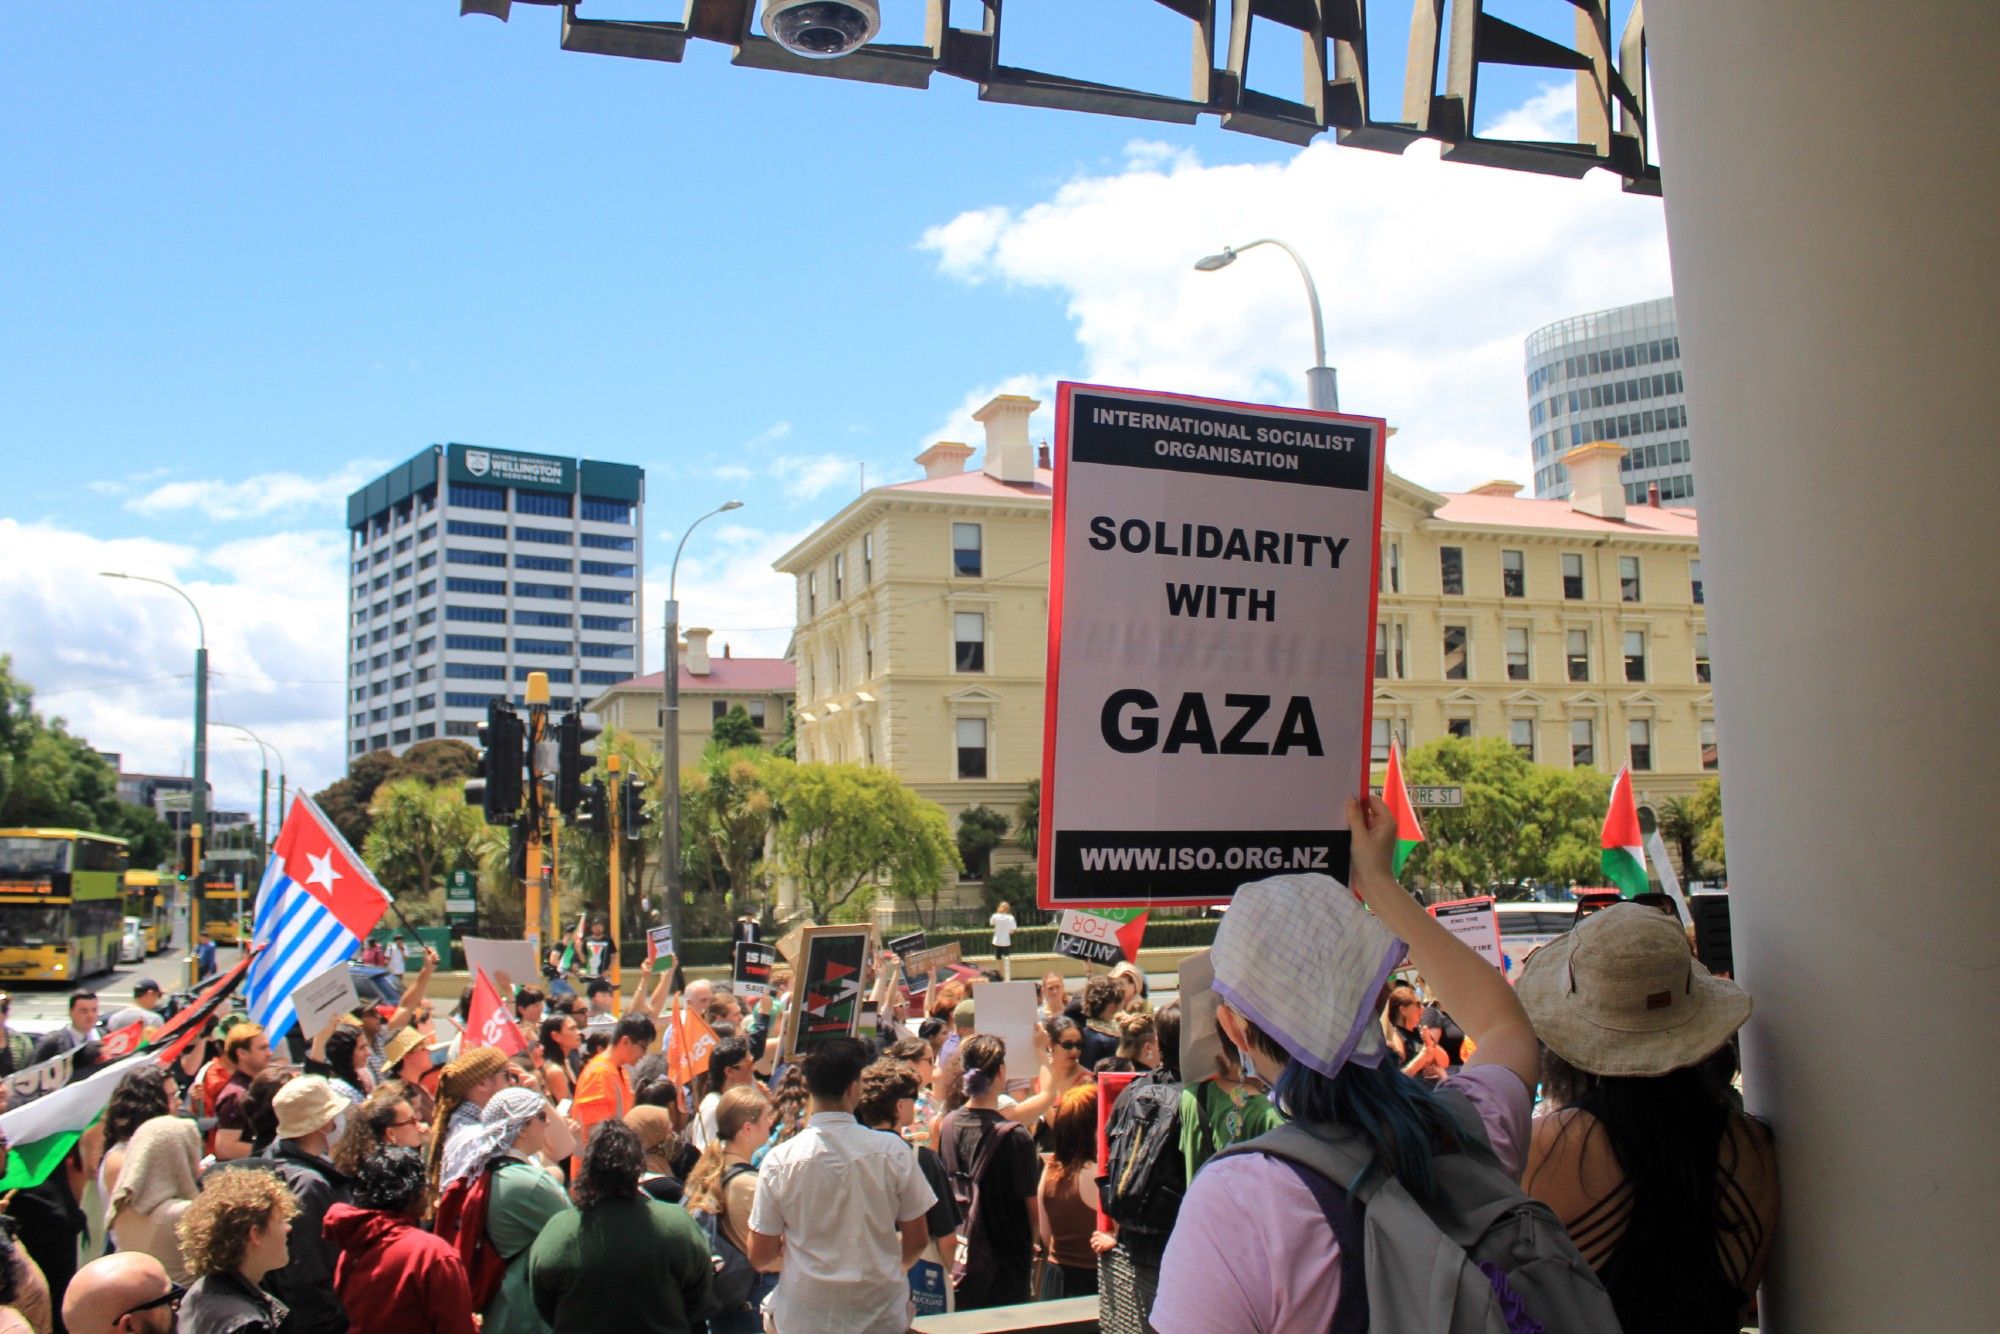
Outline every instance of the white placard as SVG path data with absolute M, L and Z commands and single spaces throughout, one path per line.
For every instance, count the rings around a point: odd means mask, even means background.
M 981 982 L 972 988 L 977 1032 L 1000 1038 L 1005 1045 L 1007 1070 L 1010 1082 L 1034 1079 L 1039 1065 L 1034 1038 L 1037 1021 L 1038 984 L 1031 981 Z
M 303 981 L 294 990 L 292 1000 L 301 1035 L 310 1041 L 335 1017 L 352 1011 L 360 1003 L 347 963 L 343 961 L 326 970 Z
M 1484 896 L 1436 904 L 1428 910 L 1451 934 L 1460 939 L 1496 968 L 1504 969 L 1499 925 L 1494 898 Z
M 1184 1080 L 1189 1086 L 1217 1072 L 1217 1061 L 1226 1054 L 1226 1046 L 1218 1026 L 1216 1015 L 1219 999 L 1213 989 L 1214 971 L 1211 949 L 1203 949 L 1183 959 L 1178 969 L 1178 990 L 1182 1021 L 1180 1032 L 1180 1067 Z M 1228 1073 L 1235 1074 L 1235 1060 L 1231 1058 Z
M 499 975 L 503 972 L 514 987 L 537 985 L 541 976 L 534 943 L 523 939 L 512 940 L 465 937 L 462 941 L 468 969 L 484 971 L 497 987 Z
M 1320 871 L 1343 881 L 1348 871 L 1344 800 L 1366 789 L 1384 423 L 1377 420 L 1064 383 L 1059 386 L 1046 716 L 1038 900 L 1042 908 L 1226 902 L 1240 884 L 1281 872 Z

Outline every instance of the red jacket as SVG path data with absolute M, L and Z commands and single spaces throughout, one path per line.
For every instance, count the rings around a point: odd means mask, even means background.
M 407 1219 L 338 1202 L 327 1210 L 324 1235 L 338 1253 L 333 1284 L 348 1316 L 350 1329 L 375 1334 L 474 1334 L 473 1310 L 465 1269 L 455 1249 Z

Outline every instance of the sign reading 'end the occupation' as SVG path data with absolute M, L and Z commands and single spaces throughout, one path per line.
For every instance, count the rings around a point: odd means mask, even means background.
M 1165 902 L 1226 902 L 1240 884 L 1278 873 L 1315 870 L 1345 880 L 1348 844 L 1343 803 L 1365 787 L 1384 425 L 1374 419 L 1067 384 L 1059 386 L 1039 901 L 1044 908 Z

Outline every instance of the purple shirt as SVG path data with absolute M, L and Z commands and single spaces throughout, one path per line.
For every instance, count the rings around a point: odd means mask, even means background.
M 1151 1322 L 1160 1334 L 1321 1334 L 1331 1327 L 1340 1292 L 1340 1248 L 1318 1204 L 1290 1167 L 1276 1159 L 1254 1154 L 1211 1160 L 1197 1175 L 1182 1206 L 1164 1258 Z M 1465 1067 L 1443 1085 L 1466 1096 L 1475 1106 L 1500 1164 L 1512 1177 L 1520 1177 L 1529 1140 L 1532 1094 L 1512 1071 L 1496 1064 Z

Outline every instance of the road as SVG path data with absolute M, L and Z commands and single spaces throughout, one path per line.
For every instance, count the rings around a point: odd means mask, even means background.
M 143 977 L 152 979 L 170 992 L 185 984 L 186 975 L 185 954 L 170 949 L 137 964 L 121 964 L 111 971 L 94 975 L 83 980 L 82 986 L 99 994 L 101 1013 L 107 1015 L 129 1003 L 133 980 Z M 11 997 L 10 1021 L 58 1024 L 67 1018 L 68 997 L 75 987 L 68 983 L 44 982 L 17 982 L 0 984 Z M 239 957 L 235 947 L 224 947 L 218 950 L 219 966 L 225 970 Z

